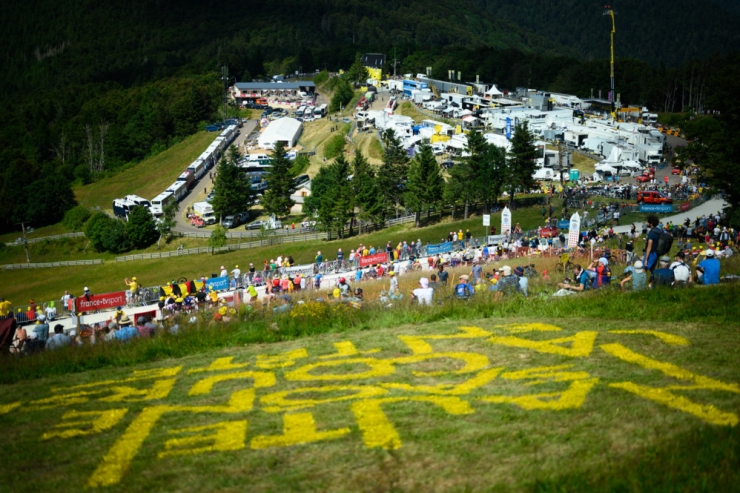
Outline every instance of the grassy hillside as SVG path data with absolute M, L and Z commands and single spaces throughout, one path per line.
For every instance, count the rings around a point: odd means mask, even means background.
M 104 209 L 111 209 L 112 200 L 128 194 L 135 194 L 150 200 L 163 191 L 176 180 L 179 175 L 209 146 L 219 133 L 210 133 L 202 131 L 187 138 L 182 142 L 113 176 L 79 188 L 74 191 L 79 203 L 86 206 L 98 206 Z
M 631 296 L 594 293 L 550 302 L 517 298 L 499 303 L 486 299 L 422 309 L 399 306 L 389 309 L 367 306 L 358 311 L 343 305 L 307 304 L 281 316 L 243 315 L 248 321 L 212 326 L 206 331 L 183 325 L 178 336 L 165 334 L 124 345 L 95 345 L 28 358 L 2 360 L 3 376 L 25 374 L 36 379 L 0 387 L 0 420 L 5 426 L 6 469 L 15 471 L 36 468 L 34 475 L 4 474 L 0 483 L 12 491 L 78 491 L 87 487 L 109 491 L 242 491 L 247 482 L 251 491 L 652 491 L 734 491 L 738 485 L 740 368 L 732 350 L 738 334 L 737 321 L 714 307 L 738 297 L 737 286 L 670 293 L 652 292 Z M 693 302 L 707 304 L 708 312 L 698 313 Z M 86 367 L 102 369 L 77 373 Z

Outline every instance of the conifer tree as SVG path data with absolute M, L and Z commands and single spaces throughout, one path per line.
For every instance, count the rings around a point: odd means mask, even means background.
M 275 146 L 271 155 L 272 162 L 272 166 L 268 172 L 266 178 L 268 188 L 264 195 L 261 203 L 265 211 L 269 214 L 279 217 L 287 216 L 295 202 L 291 197 L 293 190 L 295 177 L 292 171 L 292 162 L 286 157 L 285 146 L 282 141 L 278 141 Z
M 214 196 L 211 204 L 216 215 L 221 218 L 229 215 L 248 211 L 252 203 L 253 197 L 253 191 L 250 183 L 243 175 L 238 165 L 241 155 L 235 146 L 231 146 L 225 156 L 221 159 L 216 177 L 214 183 Z
M 441 176 L 438 164 L 431 148 L 428 144 L 423 144 L 419 149 L 415 157 L 411 162 L 409 167 L 407 189 L 405 199 L 406 205 L 416 214 L 415 223 L 418 228 L 420 225 L 421 212 L 426 209 L 428 210 L 432 205 L 437 204 L 442 200 L 444 188 L 444 181 Z
M 351 182 L 353 193 L 354 205 L 357 210 L 357 217 L 359 221 L 359 234 L 363 233 L 365 223 L 377 221 L 381 217 L 383 208 L 380 194 L 375 172 L 369 164 L 361 151 L 358 150 L 352 163 L 353 176 Z

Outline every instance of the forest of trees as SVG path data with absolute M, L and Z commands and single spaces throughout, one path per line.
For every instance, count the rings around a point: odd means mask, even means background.
M 581 2 L 560 3 L 543 0 L 441 0 L 432 3 L 409 0 L 375 0 L 367 4 L 354 0 L 270 0 L 248 5 L 228 5 L 190 0 L 126 0 L 110 3 L 44 0 L 37 2 L 5 2 L 0 5 L 0 28 L 5 53 L 0 79 L 3 91 L 0 95 L 0 191 L 2 214 L 0 231 L 12 229 L 17 221 L 28 220 L 36 227 L 56 222 L 76 203 L 69 187 L 106 176 L 172 145 L 214 118 L 223 89 L 219 68 L 227 64 L 232 82 L 280 73 L 349 69 L 359 51 L 387 53 L 389 72 L 394 54 L 398 57 L 397 73 L 422 73 L 429 65 L 437 77 L 452 69 L 461 72 L 464 80 L 482 79 L 507 89 L 523 86 L 587 96 L 601 89 L 605 96 L 608 84 L 609 23 L 599 6 Z M 654 110 L 673 112 L 723 110 L 727 101 L 716 97 L 727 73 L 738 60 L 729 52 L 740 47 L 739 10 L 726 1 L 697 3 L 677 0 L 667 7 L 648 2 L 622 0 L 617 17 L 616 86 L 624 103 L 645 105 Z

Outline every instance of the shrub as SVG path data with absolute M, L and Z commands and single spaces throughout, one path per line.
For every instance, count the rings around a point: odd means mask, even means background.
M 65 227 L 74 231 L 81 231 L 92 214 L 90 209 L 82 205 L 78 205 L 67 211 L 64 216 L 62 223 Z
M 327 159 L 331 159 L 341 155 L 344 150 L 345 143 L 345 139 L 343 133 L 336 133 L 324 146 L 324 154 Z
M 124 225 L 122 221 L 115 219 L 102 212 L 96 212 L 88 221 L 85 227 L 85 233 L 95 250 L 100 252 L 109 251 L 115 253 L 123 252 L 129 249 L 129 243 L 126 237 Z

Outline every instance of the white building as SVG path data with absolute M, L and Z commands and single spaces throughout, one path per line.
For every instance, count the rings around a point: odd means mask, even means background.
M 281 140 L 287 148 L 295 147 L 299 139 L 302 132 L 302 123 L 295 119 L 286 117 L 275 120 L 271 123 L 267 127 L 258 138 L 258 146 L 265 149 L 273 149 L 275 144 Z

